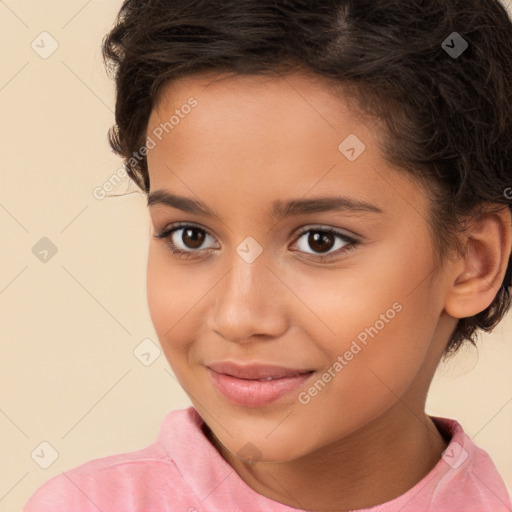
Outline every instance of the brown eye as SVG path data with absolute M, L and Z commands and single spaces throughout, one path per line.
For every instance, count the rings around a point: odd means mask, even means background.
M 208 237 L 213 241 L 216 240 L 204 230 L 196 226 L 187 224 L 171 227 L 157 235 L 153 235 L 158 239 L 164 239 L 168 247 L 172 253 L 178 255 L 182 258 L 199 255 L 214 247 L 212 245 L 203 247 Z
M 205 238 L 205 233 L 201 230 L 197 228 L 188 228 L 183 230 L 181 237 L 181 241 L 187 248 L 194 249 L 199 249 L 204 242 Z
M 308 239 L 308 244 L 314 251 L 319 252 L 325 252 L 330 250 L 334 245 L 336 238 L 332 233 L 330 233 L 319 231 L 310 231 Z
M 295 243 L 298 248 L 299 252 L 303 252 L 312 256 L 316 256 L 320 260 L 332 257 L 340 257 L 345 253 L 357 246 L 359 241 L 332 228 L 327 227 L 323 229 L 317 228 L 303 229 Z

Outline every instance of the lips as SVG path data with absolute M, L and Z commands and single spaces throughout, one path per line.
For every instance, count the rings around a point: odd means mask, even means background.
M 245 365 L 241 365 L 231 362 L 219 362 L 206 365 L 209 368 L 217 373 L 235 377 L 239 379 L 266 381 L 275 380 L 292 377 L 313 372 L 314 370 L 308 369 L 292 368 L 274 365 L 259 364 Z
M 272 365 L 247 365 L 243 366 L 227 362 L 213 363 L 206 366 L 211 382 L 218 393 L 235 405 L 243 407 L 266 407 L 276 403 L 284 404 L 284 400 L 289 404 L 301 387 L 305 386 L 315 377 L 316 371 L 296 368 L 290 368 Z

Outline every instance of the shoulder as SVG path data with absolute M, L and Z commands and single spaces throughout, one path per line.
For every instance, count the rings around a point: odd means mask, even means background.
M 441 433 L 450 441 L 433 473 L 437 480 L 431 500 L 436 504 L 439 511 L 452 510 L 455 505 L 465 511 L 471 511 L 492 510 L 496 512 L 510 511 L 510 498 L 504 482 L 489 454 L 477 445 L 464 431 L 459 422 L 453 419 L 437 417 L 432 417 Z
M 171 501 L 177 490 L 186 494 L 186 486 L 173 458 L 161 441 L 162 434 L 168 435 L 167 443 L 173 443 L 174 429 L 178 427 L 186 428 L 188 415 L 185 410 L 172 411 L 161 424 L 159 439 L 145 448 L 130 452 L 94 459 L 68 470 L 64 471 L 50 479 L 36 490 L 25 505 L 22 512 L 68 512 L 72 511 L 91 512 L 118 510 L 129 511 L 153 509 L 159 509 L 163 503 Z
M 137 494 L 144 495 L 150 481 L 152 489 L 159 487 L 168 492 L 165 488 L 169 482 L 175 481 L 179 474 L 163 449 L 157 442 L 146 448 L 132 452 L 95 459 L 56 475 L 38 488 L 24 507 L 24 512 L 51 512 L 78 510 L 85 512 L 110 509 L 104 507 L 128 505 L 127 501 Z

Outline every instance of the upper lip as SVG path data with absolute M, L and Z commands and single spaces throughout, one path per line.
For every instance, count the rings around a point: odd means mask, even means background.
M 243 379 L 262 379 L 271 377 L 275 379 L 279 378 L 288 377 L 310 372 L 314 371 L 309 369 L 301 369 L 285 367 L 275 365 L 259 364 L 243 365 L 228 361 L 224 362 L 219 362 L 206 365 L 210 369 L 218 373 L 232 376 Z

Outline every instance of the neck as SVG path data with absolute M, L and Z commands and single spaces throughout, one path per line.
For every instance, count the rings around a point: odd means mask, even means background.
M 414 411 L 402 402 L 398 403 L 375 420 L 340 440 L 295 460 L 281 463 L 269 462 L 246 463 L 224 448 L 210 431 L 210 439 L 220 453 L 239 475 L 253 490 L 273 500 L 292 507 L 310 510 L 351 510 L 370 507 L 389 501 L 406 492 L 428 474 L 438 462 L 447 444 L 433 422 L 424 412 L 422 406 L 419 411 Z

